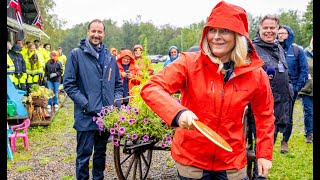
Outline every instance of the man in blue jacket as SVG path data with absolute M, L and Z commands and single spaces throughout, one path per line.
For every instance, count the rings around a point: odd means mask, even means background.
M 290 122 L 286 128 L 284 134 L 283 132 L 284 137 L 284 141 L 288 142 L 289 139 L 292 133 L 293 115 L 293 113 L 294 103 L 299 91 L 303 88 L 305 84 L 308 79 L 308 64 L 305 55 L 303 51 L 298 45 L 294 44 L 293 45 L 294 39 L 294 33 L 290 27 L 285 25 L 283 25 L 279 27 L 278 40 L 281 45 L 285 51 L 286 57 L 286 61 L 288 65 L 290 80 L 293 86 L 294 94 L 292 101 L 292 107 L 290 111 Z M 283 151 L 287 152 L 288 150 L 288 146 L 286 142 L 284 148 L 283 146 Z
M 64 79 L 64 88 L 69 97 L 74 101 L 74 127 L 77 132 L 77 140 L 76 175 L 76 179 L 89 179 L 89 160 L 94 148 L 92 174 L 94 179 L 103 179 L 104 175 L 106 156 L 106 145 L 110 134 L 101 123 L 92 120 L 103 107 L 112 105 L 115 99 L 122 98 L 123 85 L 118 68 L 115 57 L 111 55 L 109 51 L 102 42 L 105 35 L 105 27 L 102 21 L 98 19 L 94 19 L 89 23 L 87 31 L 87 38 L 80 41 L 79 47 L 72 50 L 69 55 L 66 63 Z

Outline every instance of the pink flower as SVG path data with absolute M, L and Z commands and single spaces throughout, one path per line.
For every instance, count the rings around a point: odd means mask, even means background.
M 124 127 L 120 127 L 119 129 L 119 133 L 122 134 L 125 132 L 125 128 Z
M 131 135 L 129 134 L 127 134 L 126 137 L 128 139 L 130 139 Z
M 137 121 L 134 119 L 129 119 L 129 124 L 131 125 L 135 123 Z
M 135 140 L 139 137 L 135 134 L 132 134 L 132 139 Z
M 115 142 L 114 143 L 115 146 L 119 146 L 119 142 L 117 141 Z
M 119 118 L 121 122 L 125 122 L 126 118 L 123 116 L 119 116 Z
M 110 128 L 109 132 L 111 133 L 109 134 L 113 134 L 111 135 L 115 134 L 115 129 L 114 128 Z M 113 136 L 112 135 L 112 137 L 113 137 Z
M 148 124 L 148 118 L 144 118 L 144 123 L 147 124 Z
M 172 140 L 173 139 L 169 136 L 167 136 L 166 141 L 168 143 L 170 143 Z
M 148 135 L 144 135 L 143 138 L 144 143 L 145 142 L 149 140 L 149 136 Z
M 114 128 L 118 128 L 118 124 L 116 123 L 114 123 Z

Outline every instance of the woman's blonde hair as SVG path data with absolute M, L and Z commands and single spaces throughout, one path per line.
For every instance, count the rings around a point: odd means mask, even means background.
M 247 64 L 251 63 L 251 61 L 249 57 L 248 56 L 248 52 L 247 41 L 246 37 L 241 35 L 237 33 L 235 33 L 235 45 L 231 52 L 230 59 L 233 63 L 234 61 L 234 68 Z M 220 59 L 220 58 L 214 56 L 212 57 L 211 55 L 211 60 L 215 63 L 217 63 L 219 67 L 218 68 L 217 73 L 219 73 L 222 69 L 222 73 L 226 73 L 225 72 L 223 69 L 223 63 Z M 208 48 L 210 48 L 209 45 Z M 211 52 L 211 49 L 210 50 Z

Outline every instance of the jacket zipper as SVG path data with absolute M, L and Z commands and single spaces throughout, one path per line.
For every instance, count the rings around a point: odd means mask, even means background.
M 218 124 L 216 131 L 217 134 L 220 126 L 220 125 L 222 110 L 222 106 L 224 102 L 224 97 L 225 89 L 224 91 L 225 85 L 224 80 L 224 76 L 222 75 L 223 88 L 221 94 L 221 102 L 219 115 L 219 119 L 217 124 Z M 213 165 L 214 167 L 215 159 L 215 155 L 213 158 Z M 216 154 L 217 148 L 215 148 L 214 153 L 215 154 Z

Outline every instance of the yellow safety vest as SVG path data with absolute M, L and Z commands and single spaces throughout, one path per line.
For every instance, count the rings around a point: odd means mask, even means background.
M 7 52 L 7 74 L 14 74 L 15 72 L 15 67 L 13 62 L 11 58 Z

